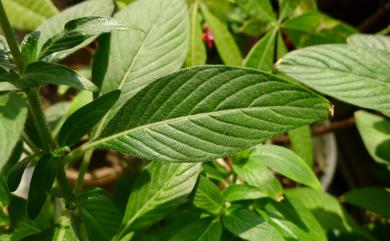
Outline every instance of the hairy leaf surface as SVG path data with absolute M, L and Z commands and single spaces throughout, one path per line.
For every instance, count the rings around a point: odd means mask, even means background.
M 348 44 L 361 47 L 367 47 L 382 50 L 388 52 L 390 52 L 390 37 L 381 35 L 363 34 L 354 34 L 347 39 Z
M 124 152 L 147 159 L 154 159 L 173 162 L 192 162 L 209 161 L 222 156 L 233 153 L 271 138 L 276 135 L 303 125 L 328 118 L 329 105 L 325 99 L 296 85 L 291 84 L 275 77 L 270 74 L 251 69 L 222 66 L 206 66 L 182 70 L 157 80 L 128 101 L 107 126 L 103 132 L 101 138 L 86 145 L 108 148 Z

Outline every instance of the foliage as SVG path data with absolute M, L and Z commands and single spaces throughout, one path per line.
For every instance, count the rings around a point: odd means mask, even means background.
M 311 136 L 311 125 L 328 119 L 333 114 L 333 105 L 325 98 L 329 96 L 363 109 L 355 113 L 356 125 L 369 153 L 378 164 L 390 169 L 389 146 L 390 88 L 387 68 L 390 64 L 390 38 L 383 36 L 357 34 L 355 29 L 318 11 L 313 0 L 281 0 L 273 5 L 271 1 L 239 0 L 117 0 L 116 5 L 110 0 L 88 0 L 59 12 L 50 1 L 0 0 L 0 22 L 4 36 L 0 51 L 0 240 L 89 240 L 108 241 L 143 240 L 166 241 L 269 240 L 273 241 L 382 240 L 372 229 L 380 225 L 389 228 L 390 188 L 364 187 L 347 192 L 338 199 L 322 190 L 321 184 L 314 170 L 313 143 Z M 96 150 L 105 151 L 125 159 L 130 178 L 125 176 L 112 195 L 97 187 L 83 188 L 83 181 Z M 98 43 L 88 72 L 63 65 L 60 61 L 93 43 Z M 76 93 L 72 102 L 59 102 L 43 110 L 39 90 L 49 86 L 58 86 L 59 91 Z M 343 202 L 370 211 L 379 222 L 372 221 L 367 225 L 358 225 L 343 206 Z M 33 169 L 27 199 L 17 197 L 14 192 L 22 181 L 24 172 Z M 79 160 L 81 165 L 73 188 L 65 172 Z M 247 35 L 260 37 L 246 56 L 241 41 Z M 292 146 L 269 144 L 273 137 L 287 133 Z M 19 45 L 9 24 L 16 28 L 29 31 Z M 211 53 L 217 50 L 220 60 Z M 204 65 L 218 62 L 227 65 Z M 137 165 L 131 162 L 129 156 L 136 160 Z M 294 187 L 286 188 L 286 181 Z M 290 53 L 292 48 L 303 48 Z

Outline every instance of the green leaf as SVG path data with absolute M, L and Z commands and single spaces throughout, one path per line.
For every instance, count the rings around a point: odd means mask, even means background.
M 354 34 L 347 39 L 348 44 L 350 44 L 354 46 L 372 48 L 385 51 L 390 53 L 390 37 L 381 35 L 363 34 Z
M 90 16 L 110 16 L 113 12 L 114 8 L 114 4 L 112 0 L 88 0 L 73 6 L 63 11 L 57 15 L 51 18 L 38 27 L 37 30 L 41 32 L 41 34 L 38 45 L 40 50 L 45 42 L 47 41 L 55 35 L 62 32 L 66 23 L 74 19 Z M 63 58 L 69 54 L 89 44 L 92 40 L 91 38 L 89 41 L 85 41 L 82 45 L 79 45 L 75 48 L 57 53 L 51 57 L 48 61 L 56 61 Z
M 65 24 L 63 31 L 55 35 L 49 39 L 43 44 L 39 57 L 41 59 L 49 55 L 54 53 L 73 48 L 81 44 L 85 41 L 92 37 L 97 36 L 104 33 L 108 33 L 114 31 L 114 30 L 118 31 L 131 30 L 131 29 L 141 31 L 141 30 L 133 26 L 127 25 L 121 23 L 115 19 L 110 17 L 98 16 L 90 16 L 88 17 L 78 18 L 70 21 Z
M 278 33 L 277 39 L 276 54 L 276 59 L 278 60 L 284 56 L 284 55 L 288 53 L 288 49 L 286 45 L 282 34 L 280 30 Z
M 23 147 L 24 143 L 21 141 L 19 141 L 14 148 L 9 158 L 5 164 L 0 170 L 0 175 L 8 176 L 9 173 L 13 166 L 17 164 L 19 160 L 20 160 L 23 153 Z
M 325 230 L 338 230 L 344 232 L 349 232 L 353 230 L 357 226 L 349 215 L 344 209 L 336 198 L 324 192 L 312 189 L 306 188 L 295 188 L 285 190 L 285 194 L 290 201 L 298 203 L 311 211 Z
M 177 231 L 176 235 L 169 239 L 169 241 L 220 241 L 222 232 L 222 226 L 219 220 L 211 218 L 203 218 L 196 221 L 192 223 Z
M 230 184 L 223 192 L 223 199 L 226 201 L 230 201 L 230 202 L 242 200 L 246 200 L 257 199 L 269 196 L 266 194 L 257 187 L 251 185 L 245 184 Z
M 105 33 L 107 34 L 103 34 L 97 38 L 97 44 L 98 46 L 94 54 L 92 62 L 92 81 L 100 90 L 105 76 L 109 59 L 110 49 L 110 44 L 111 34 L 109 33 Z M 93 96 L 95 98 L 100 94 L 96 91 Z
M 308 209 L 296 202 L 286 199 L 280 202 L 269 200 L 267 204 L 264 208 L 271 224 L 288 240 L 305 241 L 324 241 L 328 240 L 321 226 L 312 213 Z
M 10 201 L 10 190 L 8 188 L 6 180 L 3 175 L 0 175 L 0 208 L 3 209 L 7 207 Z M 0 211 L 3 212 L 3 210 Z
M 199 4 L 197 0 L 193 5 L 190 10 L 189 19 L 190 27 L 189 50 L 185 61 L 185 65 L 189 67 L 206 64 L 207 56 L 205 45 L 202 39 L 202 29 L 200 17 L 198 12 Z
M 120 226 L 122 215 L 120 209 L 117 207 L 115 205 L 104 190 L 97 188 L 93 188 L 83 192 L 79 194 L 80 199 L 81 215 L 83 221 L 87 230 L 89 240 L 100 241 L 110 241 L 117 232 Z
M 115 32 L 111 34 L 111 41 L 110 55 L 105 78 L 103 82 L 101 91 L 103 94 L 117 89 L 123 90 L 121 96 L 111 113 L 115 113 L 121 106 L 139 91 L 159 77 L 177 70 L 182 66 L 188 51 L 187 47 L 188 43 L 188 22 L 187 7 L 185 1 L 181 0 L 138 0 L 131 4 L 126 8 L 115 15 L 116 19 L 124 23 L 129 23 L 137 26 L 145 31 L 127 31 Z
M 23 58 L 25 63 L 28 64 L 35 62 L 37 60 L 38 48 L 38 43 L 41 32 L 33 32 L 26 35 L 23 40 L 20 47 Z
M 187 197 L 194 187 L 202 166 L 199 164 L 187 164 L 163 163 L 154 161 L 148 165 L 145 171 L 140 176 L 135 183 L 127 205 L 126 212 L 122 222 L 122 229 L 117 238 L 121 238 L 122 237 L 131 230 L 141 228 L 152 224 L 161 219 L 171 212 Z
M 71 221 L 68 217 L 64 216 L 60 216 L 62 217 L 59 217 L 57 223 L 55 224 L 51 227 L 39 233 L 31 235 L 26 238 L 25 238 L 20 241 L 38 241 L 36 240 L 43 241 L 77 241 L 79 240 L 76 235 L 71 225 Z
M 261 217 L 255 213 L 241 206 L 231 206 L 227 212 L 226 216 L 223 219 L 223 223 L 226 228 L 231 232 L 236 235 L 245 240 L 254 241 L 264 240 L 271 241 L 283 241 L 284 239 L 280 233 L 272 226 Z
M 39 160 L 34 170 L 31 181 L 28 196 L 27 209 L 28 215 L 31 219 L 35 219 L 39 214 L 45 202 L 48 197 L 58 171 L 61 166 L 60 158 L 49 153 L 43 155 Z
M 390 219 L 390 188 L 368 187 L 363 188 L 355 189 L 344 194 L 343 197 L 345 198 L 346 202 L 359 207 L 370 210 L 377 213 L 382 215 Z
M 214 214 L 219 214 L 222 210 L 224 205 L 222 195 L 220 191 L 216 185 L 205 177 L 201 176 L 199 180 L 198 186 L 197 186 L 193 202 L 194 206 Z
M 120 92 L 118 89 L 117 91 L 113 91 L 98 98 L 74 112 L 65 122 L 61 128 L 59 133 L 58 140 L 60 146 L 72 146 L 93 128 L 104 116 L 116 102 L 120 96 Z
M 19 29 L 24 30 L 33 30 L 37 27 L 48 18 L 53 16 L 59 12 L 54 5 L 51 0 L 3 0 L 4 7 L 8 18 L 12 26 Z
M 124 152 L 147 159 L 154 159 L 173 162 L 192 162 L 209 161 L 238 151 L 254 145 L 271 138 L 278 134 L 315 121 L 326 119 L 328 115 L 328 103 L 325 99 L 294 84 L 290 84 L 267 73 L 257 71 L 252 69 L 223 66 L 204 66 L 182 70 L 157 80 L 130 100 L 124 106 L 106 127 L 100 139 L 86 145 L 90 147 L 104 147 Z
M 235 173 L 247 183 L 258 188 L 262 192 L 274 199 L 279 200 L 282 198 L 283 188 L 279 182 L 270 169 L 265 166 L 264 163 L 260 162 L 256 159 L 252 158 L 248 158 L 248 159 L 244 161 L 240 161 L 238 164 L 235 159 L 234 162 L 233 169 Z
M 0 170 L 9 158 L 15 146 L 19 140 L 21 132 L 22 132 L 24 127 L 24 123 L 27 117 L 27 105 L 26 100 L 24 96 L 18 93 L 8 93 L 0 95 L 0 160 Z
M 211 30 L 213 38 L 219 54 L 224 63 L 228 65 L 237 66 L 241 66 L 242 59 L 240 51 L 232 35 L 229 31 L 227 27 L 216 17 L 212 14 L 206 6 L 202 4 L 201 9 L 204 17 L 207 24 Z
M 9 189 L 11 192 L 15 191 L 18 187 L 21 181 L 24 171 L 31 161 L 32 161 L 33 157 L 34 156 L 29 156 L 20 161 L 13 166 L 8 175 L 7 181 Z
M 24 85 L 28 87 L 36 87 L 48 84 L 65 85 L 73 87 L 77 89 L 93 91 L 97 91 L 97 87 L 89 80 L 71 69 L 62 65 L 43 62 L 35 62 L 35 63 L 27 65 L 24 72 L 21 77 Z
M 278 33 L 277 29 L 274 30 L 270 32 L 269 32 L 258 41 L 256 45 L 252 48 L 244 62 L 244 66 L 253 68 L 261 70 L 267 71 L 271 70 L 273 65 L 274 61 L 276 38 Z
M 320 184 L 317 178 L 314 173 L 308 165 L 300 157 L 290 150 L 284 147 L 279 146 L 275 145 L 259 145 L 254 148 L 249 157 L 254 159 L 257 161 L 262 163 L 272 170 L 285 176 L 292 180 L 297 182 L 311 187 L 316 189 L 320 189 Z
M 304 49 L 292 52 L 287 55 L 278 62 L 277 67 L 280 71 L 322 93 L 328 95 L 345 102 L 361 107 L 380 111 L 389 116 L 390 115 L 390 80 L 388 77 L 388 67 L 390 64 L 390 54 L 383 51 L 368 48 L 364 48 L 341 44 L 323 45 Z
M 276 16 L 273 10 L 272 3 L 268 0 L 236 0 L 237 5 L 243 10 L 250 16 L 255 18 L 263 22 L 271 22 L 276 20 Z
M 287 34 L 290 39 L 293 43 L 295 47 L 303 47 L 313 45 L 323 44 L 328 43 L 345 43 L 348 36 L 356 32 L 356 30 L 348 25 L 332 18 L 319 12 L 313 11 L 299 16 L 292 19 L 286 22 L 282 25 L 283 32 Z
M 384 164 L 390 166 L 390 154 L 389 150 L 390 144 L 390 120 L 387 119 L 381 116 L 364 111 L 355 112 L 356 125 L 366 147 L 368 151 L 371 156 L 376 162 Z
M 288 132 L 288 136 L 291 143 L 291 149 L 298 155 L 307 163 L 309 167 L 313 167 L 313 143 L 311 133 L 311 129 L 309 125 L 306 125 L 290 131 Z

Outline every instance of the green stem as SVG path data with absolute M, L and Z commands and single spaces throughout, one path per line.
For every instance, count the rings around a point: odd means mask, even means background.
M 84 154 L 81 165 L 79 171 L 78 177 L 75 186 L 75 192 L 77 193 L 81 191 L 83 186 L 84 181 L 84 177 L 88 169 L 91 159 L 94 150 L 92 149 L 91 149 Z
M 26 90 L 27 97 L 29 102 L 30 110 L 31 112 L 37 127 L 40 138 L 41 138 L 44 151 L 49 152 L 55 149 L 56 145 L 52 137 L 44 114 L 41 106 L 39 94 L 37 89 L 33 88 L 35 89 L 30 89 Z
M 24 141 L 35 154 L 39 152 L 40 150 L 33 142 L 30 137 L 29 137 L 25 131 L 23 131 L 21 136 L 22 136 L 23 141 Z
M 22 72 L 24 71 L 24 67 L 25 65 L 23 59 L 23 58 L 19 49 L 19 46 L 17 42 L 14 34 L 11 27 L 4 9 L 2 1 L 0 1 L 0 24 L 3 31 L 3 33 L 6 39 L 13 57 L 16 65 L 19 71 Z
M 57 176 L 57 181 L 60 188 L 64 194 L 67 201 L 73 201 L 75 200 L 75 196 L 72 190 L 72 187 L 68 180 L 66 176 L 65 169 L 66 168 L 60 168 L 60 169 Z

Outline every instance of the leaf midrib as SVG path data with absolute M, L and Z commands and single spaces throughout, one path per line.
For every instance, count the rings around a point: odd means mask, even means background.
M 160 121 L 143 125 L 127 130 L 119 132 L 119 133 L 93 141 L 87 144 L 86 144 L 85 148 L 87 149 L 92 148 L 98 145 L 103 144 L 106 142 L 121 136 L 126 135 L 132 132 L 135 132 L 139 130 L 146 129 L 156 126 L 168 123 L 175 121 L 185 120 L 186 119 L 199 117 L 203 116 L 207 116 L 215 114 L 221 113 L 227 114 L 231 112 L 243 111 L 261 109 L 279 107 L 287 107 L 305 109 L 312 109 L 323 110 L 320 108 L 308 107 L 284 106 L 280 106 L 276 105 L 276 106 L 251 107 L 239 108 L 232 109 L 226 110 L 215 111 L 204 113 L 199 113 L 199 114 L 183 116 L 175 118 Z

